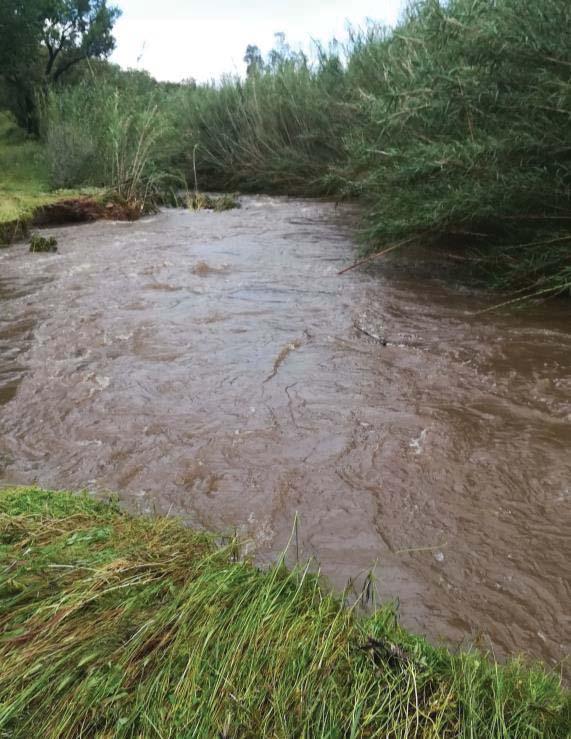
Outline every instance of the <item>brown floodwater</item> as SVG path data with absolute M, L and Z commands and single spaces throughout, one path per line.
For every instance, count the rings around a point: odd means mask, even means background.
M 60 243 L 58 255 L 30 254 L 24 244 L 0 251 L 0 482 L 117 492 L 131 509 L 181 516 L 192 525 L 249 537 L 262 563 L 276 556 L 287 545 L 297 511 L 300 558 L 314 557 L 330 582 L 340 588 L 374 568 L 380 599 L 398 598 L 402 623 L 438 642 L 476 641 L 500 655 L 521 652 L 559 665 L 569 650 L 571 516 L 571 323 L 566 300 L 509 312 L 473 315 L 493 302 L 489 295 L 463 290 L 429 274 L 419 275 L 413 258 L 337 275 L 354 257 L 350 211 L 322 203 L 260 197 L 244 199 L 242 209 L 221 214 L 168 211 L 135 223 L 103 222 L 54 230 Z

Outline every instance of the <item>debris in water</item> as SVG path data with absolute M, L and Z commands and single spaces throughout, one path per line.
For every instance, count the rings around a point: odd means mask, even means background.
M 187 197 L 187 203 L 188 208 L 193 211 L 206 210 L 212 210 L 216 212 L 220 212 L 228 210 L 240 208 L 240 204 L 235 195 L 231 194 L 225 194 L 218 196 L 211 196 L 201 192 L 195 192 Z
M 366 312 L 353 321 L 354 328 L 361 333 L 378 342 L 383 346 L 386 346 L 388 342 L 384 334 L 384 328 L 378 319 L 376 322 L 372 323 L 367 313 Z
M 426 436 L 428 429 L 423 429 L 418 438 L 414 439 L 409 443 L 409 447 L 413 448 L 416 454 L 421 454 L 423 450 L 423 446 Z
M 223 273 L 227 271 L 226 264 L 221 267 L 214 267 L 210 266 L 207 262 L 203 260 L 199 260 L 194 266 L 191 271 L 195 275 L 203 277 L 212 274 L 218 274 Z
M 300 340 L 295 340 L 281 349 L 274 362 L 273 370 L 264 381 L 265 383 L 272 379 L 276 374 L 281 365 L 292 351 L 294 351 L 300 347 L 302 343 Z

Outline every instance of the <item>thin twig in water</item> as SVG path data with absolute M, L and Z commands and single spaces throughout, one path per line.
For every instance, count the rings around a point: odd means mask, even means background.
M 387 344 L 387 340 L 383 337 L 381 337 L 368 331 L 360 326 L 354 321 L 354 326 L 358 331 L 380 343 L 384 346 L 388 345 Z
M 411 553 L 428 551 L 439 550 L 447 547 L 449 543 L 445 542 L 444 544 L 424 547 L 412 548 L 408 548 L 397 550 L 393 553 L 396 554 Z
M 556 285 L 546 289 L 534 292 L 530 294 L 512 299 L 472 313 L 471 316 L 476 316 L 490 312 L 500 308 L 526 301 L 545 294 L 562 292 L 567 289 L 571 288 L 571 282 L 567 282 L 562 285 Z
M 368 263 L 413 241 L 419 237 L 415 236 L 400 242 L 399 242 L 384 250 L 371 255 L 370 256 L 358 261 L 338 272 L 337 274 L 341 275 L 358 267 L 364 264 Z
M 297 381 L 285 387 L 285 392 L 288 398 L 288 406 L 290 413 L 291 418 L 293 423 L 296 428 L 298 428 L 293 411 L 292 403 L 292 399 L 289 393 L 289 390 L 297 385 Z
M 198 195 L 198 183 L 197 179 L 196 158 L 196 152 L 198 145 L 199 144 L 195 144 L 193 150 L 193 167 L 194 179 L 195 191 L 195 195 Z

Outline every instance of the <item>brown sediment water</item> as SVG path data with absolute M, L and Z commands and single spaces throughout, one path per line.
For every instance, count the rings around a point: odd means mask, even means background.
M 135 223 L 102 222 L 53 230 L 60 243 L 58 255 L 30 254 L 24 244 L 0 251 L 0 482 L 96 491 L 118 491 L 131 509 L 183 516 L 191 525 L 249 536 L 261 561 L 272 559 L 287 545 L 297 511 L 300 557 L 314 557 L 336 588 L 374 568 L 381 599 L 399 598 L 401 622 L 437 642 L 478 641 L 498 655 L 523 653 L 558 665 L 568 652 L 571 605 L 568 563 L 571 550 L 571 327 L 568 303 L 561 301 L 517 311 L 473 315 L 495 300 L 417 273 L 413 258 L 337 275 L 354 257 L 350 212 L 329 204 L 260 197 L 243 199 L 243 209 L 224 213 L 168 211 Z

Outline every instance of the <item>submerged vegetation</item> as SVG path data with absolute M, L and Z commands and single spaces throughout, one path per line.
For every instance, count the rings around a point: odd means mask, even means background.
M 229 194 L 224 194 L 219 196 L 211 195 L 196 191 L 189 195 L 187 199 L 187 204 L 189 209 L 194 211 L 205 210 L 211 210 L 218 212 L 240 208 L 240 204 L 236 196 Z
M 421 736 L 426 737 L 564 737 L 569 729 L 569 698 L 555 677 L 536 667 L 515 662 L 501 667 L 477 652 L 453 653 L 433 647 L 399 627 L 393 610 L 385 606 L 367 618 L 324 590 L 317 577 L 300 566 L 288 571 L 282 562 L 263 572 L 241 558 L 238 542 L 217 544 L 212 536 L 193 532 L 171 518 L 130 517 L 113 506 L 81 496 L 21 488 L 0 492 L 0 735 L 14 737 L 63 737 L 88 736 L 145 737 L 259 736 L 352 737 Z
M 57 239 L 54 237 L 44 237 L 38 234 L 34 234 L 31 238 L 30 243 L 30 252 L 35 253 L 53 253 L 57 252 Z
M 363 252 L 370 254 L 401 244 L 422 243 L 446 252 L 464 248 L 464 262 L 489 284 L 533 294 L 555 294 L 571 287 L 571 151 L 569 141 L 571 118 L 571 5 L 565 0 L 418 0 L 409 3 L 396 29 L 372 25 L 354 33 L 348 45 L 317 48 L 313 59 L 291 49 L 279 33 L 275 49 L 264 59 L 255 47 L 247 47 L 247 78 L 227 77 L 215 84 L 158 84 L 143 72 L 123 72 L 104 62 L 92 62 L 86 72 L 75 66 L 72 79 L 43 91 L 35 110 L 52 187 L 94 186 L 114 189 L 128 200 L 174 202 L 198 176 L 203 188 L 357 199 L 363 205 Z

